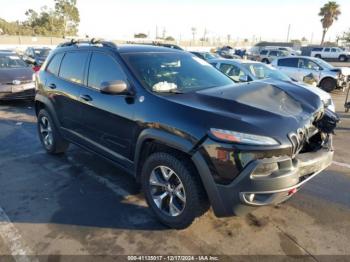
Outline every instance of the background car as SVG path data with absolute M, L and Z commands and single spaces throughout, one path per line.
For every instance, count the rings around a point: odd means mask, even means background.
M 239 55 L 235 54 L 235 49 L 229 46 L 224 46 L 222 47 L 217 49 L 216 52 L 219 56 L 224 58 L 231 59 L 240 59 L 241 57 Z
M 290 47 L 286 47 L 280 46 L 282 47 L 276 46 L 267 46 L 263 49 L 268 49 L 279 50 L 288 52 L 291 55 L 301 55 L 301 51 L 300 50 L 296 50 Z
M 34 81 L 34 72 L 20 57 L 15 54 L 7 52 L 0 52 L 0 99 L 3 100 L 29 99 L 34 99 L 35 88 Z
M 296 83 L 296 81 L 292 79 L 284 73 L 270 66 L 263 63 L 254 61 L 246 60 L 236 60 L 220 59 L 216 59 L 209 62 L 209 63 L 231 78 L 236 83 L 242 82 L 246 82 L 265 79 L 271 78 L 272 79 L 289 82 L 293 82 L 299 86 L 307 89 L 318 95 L 323 102 L 326 107 L 335 113 L 335 106 L 330 94 L 318 88 L 313 86 L 300 83 Z
M 45 60 L 49 54 L 51 50 L 51 49 L 45 47 L 41 48 L 32 47 L 28 47 L 24 53 L 23 58 L 27 63 L 33 66 L 33 70 L 36 71 L 38 71 Z
M 314 48 L 311 52 L 311 56 L 314 57 L 325 59 L 336 59 L 340 61 L 341 62 L 347 62 L 350 56 L 350 52 L 347 52 L 342 49 L 338 47 L 320 47 L 318 48 Z
M 343 88 L 349 83 L 350 68 L 337 68 L 326 62 L 318 58 L 309 57 L 305 56 L 298 56 L 294 57 L 279 58 L 273 61 L 272 65 L 288 75 L 290 77 L 298 81 L 302 82 L 305 76 L 312 74 L 316 81 L 318 86 L 324 90 L 330 92 L 338 87 Z
M 289 56 L 290 55 L 288 52 L 280 50 L 272 49 L 271 50 L 267 49 L 262 49 L 258 55 L 257 55 L 255 60 L 260 61 L 264 63 L 269 64 L 275 59 L 281 57 Z

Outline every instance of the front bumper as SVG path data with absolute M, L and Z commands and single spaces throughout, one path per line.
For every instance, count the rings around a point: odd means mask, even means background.
M 337 79 L 337 87 L 340 88 L 347 88 L 349 86 L 350 80 L 350 75 L 342 75 L 341 77 Z
M 317 175 L 332 163 L 333 156 L 333 152 L 327 149 L 323 149 L 316 152 L 300 154 L 294 160 L 288 159 L 285 160 L 282 158 L 278 161 L 288 165 L 277 172 L 280 174 L 271 174 L 272 177 L 267 177 L 258 182 L 261 185 L 257 185 L 256 182 L 251 184 L 252 189 L 246 192 L 240 192 L 240 199 L 242 203 L 252 206 L 259 206 L 275 204 L 283 202 L 293 195 L 296 191 L 308 181 Z M 262 160 L 257 166 L 264 163 Z
M 281 157 L 276 157 L 254 160 L 247 164 L 235 179 L 229 185 L 215 183 L 212 179 L 212 184 L 210 187 L 209 181 L 203 181 L 202 171 L 205 172 L 205 168 L 197 167 L 202 178 L 203 183 L 210 199 L 215 215 L 219 217 L 238 215 L 242 215 L 252 211 L 258 206 L 271 205 L 283 202 L 292 196 L 299 188 L 326 168 L 332 163 L 333 155 L 333 151 L 327 148 L 323 148 L 315 152 L 303 153 L 298 155 L 293 159 L 287 156 Z M 262 165 L 277 164 L 279 168 L 268 175 L 258 176 L 255 172 L 261 169 Z M 199 157 L 194 155 L 194 159 Z

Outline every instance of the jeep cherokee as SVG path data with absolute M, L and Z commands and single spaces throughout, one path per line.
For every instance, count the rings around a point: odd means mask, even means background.
M 287 82 L 267 80 L 236 85 L 226 76 L 201 59 L 187 52 L 161 47 L 141 45 L 125 45 L 117 46 L 110 42 L 100 41 L 72 41 L 60 45 L 51 53 L 37 75 L 36 112 L 38 119 L 38 133 L 43 146 L 49 154 L 62 153 L 73 143 L 102 156 L 134 176 L 141 183 L 147 203 L 161 222 L 173 228 L 184 228 L 190 225 L 194 219 L 204 213 L 211 205 L 215 215 L 219 217 L 244 214 L 260 206 L 280 203 L 286 200 L 308 181 L 330 165 L 333 155 L 331 134 L 337 122 L 336 116 L 325 108 L 317 95 L 305 89 L 296 89 Z

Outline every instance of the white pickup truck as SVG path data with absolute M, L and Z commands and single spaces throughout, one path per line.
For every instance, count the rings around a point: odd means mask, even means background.
M 313 50 L 311 52 L 311 56 L 314 57 L 325 59 L 336 59 L 342 62 L 343 62 L 347 61 L 350 57 L 350 52 L 347 52 L 338 47 L 323 47 L 325 48 L 320 47 L 318 48 L 313 48 Z

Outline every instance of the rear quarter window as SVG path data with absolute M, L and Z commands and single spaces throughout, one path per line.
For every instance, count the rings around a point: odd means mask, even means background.
M 63 55 L 63 53 L 61 53 L 54 55 L 54 56 L 49 63 L 47 67 L 46 71 L 55 75 L 58 76 L 59 70 Z

